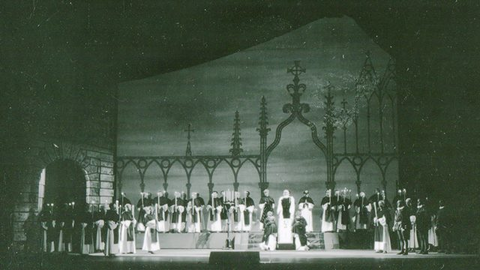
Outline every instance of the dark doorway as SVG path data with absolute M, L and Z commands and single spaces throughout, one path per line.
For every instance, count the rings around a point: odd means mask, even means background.
M 69 160 L 58 160 L 48 166 L 47 165 L 45 177 L 45 190 L 44 203 L 53 203 L 56 205 L 62 205 L 68 203 L 75 202 L 76 205 L 83 205 L 86 201 L 86 183 L 85 174 L 82 168 L 73 161 Z

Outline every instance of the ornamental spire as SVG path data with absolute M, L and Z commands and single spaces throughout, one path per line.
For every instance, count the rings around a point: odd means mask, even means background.
M 190 139 L 191 141 L 191 132 L 195 132 L 193 131 L 195 130 L 190 127 L 192 126 L 189 122 L 188 127 L 184 132 L 187 132 L 187 141 L 188 139 L 186 151 L 186 156 L 192 156 L 191 144 Z
M 239 112 L 237 111 L 236 110 L 235 115 L 233 130 L 231 142 L 232 149 L 231 147 L 230 152 L 233 156 L 237 156 L 240 155 L 243 151 L 242 147 L 241 149 L 242 144 L 241 133 Z

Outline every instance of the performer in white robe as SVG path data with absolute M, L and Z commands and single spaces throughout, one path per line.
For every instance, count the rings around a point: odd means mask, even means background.
M 106 214 L 104 205 L 99 205 L 99 210 L 98 208 L 96 212 L 94 212 L 94 225 L 95 251 L 102 251 L 103 253 L 105 246 L 105 233 L 104 235 L 105 228 L 104 230 L 105 224 L 105 214 Z
M 183 212 L 185 211 L 184 202 L 180 197 L 181 197 L 181 193 L 179 192 L 175 192 L 174 194 L 175 198 L 171 202 L 172 204 L 170 208 L 171 214 L 172 212 L 171 227 L 170 225 L 172 232 L 175 232 L 180 233 L 184 230 L 182 225 L 184 224 L 183 217 Z
M 119 236 L 118 229 L 119 216 L 117 212 L 116 204 L 111 203 L 110 208 L 107 212 L 105 216 L 105 248 L 104 252 L 105 256 L 113 256 L 118 253 L 118 246 Z
M 135 227 L 136 221 L 134 217 L 133 208 L 131 204 L 126 204 L 124 207 L 124 211 L 122 214 L 120 224 L 120 234 L 119 253 L 123 254 L 128 253 L 132 254 L 136 253 L 135 240 Z
M 222 229 L 221 213 L 223 208 L 222 202 L 222 198 L 218 198 L 218 192 L 214 191 L 211 196 L 212 197 L 208 202 L 207 206 L 206 207 L 209 213 L 209 230 L 212 232 L 220 232 Z
M 296 206 L 294 198 L 290 194 L 289 190 L 283 190 L 283 196 L 280 197 L 278 201 L 277 213 L 278 215 L 278 243 L 293 243 L 292 226 L 295 210 L 295 206 Z
M 305 219 L 306 223 L 305 231 L 308 233 L 313 231 L 313 224 L 312 211 L 314 207 L 314 203 L 311 197 L 309 197 L 309 192 L 310 191 L 306 190 L 303 193 L 304 195 L 299 201 L 298 205 L 301 216 Z
M 158 235 L 156 229 L 157 225 L 156 224 L 155 213 L 153 213 L 153 209 L 152 207 L 148 207 L 144 210 L 146 211 L 144 220 L 145 220 L 146 227 L 142 249 L 143 250 L 148 252 L 152 254 L 156 251 L 160 249 L 160 244 L 158 240 Z
M 238 219 L 236 223 L 235 224 L 235 231 L 244 232 L 249 232 L 251 229 L 252 219 L 252 215 L 255 207 L 253 199 L 250 197 L 250 193 L 249 191 L 245 191 L 245 198 L 239 198 L 238 200 L 238 204 L 237 209 Z
M 204 203 L 203 198 L 199 197 L 198 193 L 196 192 L 192 192 L 191 195 L 191 199 L 189 200 L 188 201 L 186 209 L 186 224 L 188 224 L 187 231 L 188 232 L 193 233 L 197 232 L 197 233 L 201 232 L 202 223 L 203 209 Z
M 391 252 L 391 243 L 389 231 L 390 215 L 388 211 L 383 200 L 378 202 L 379 207 L 376 210 L 376 216 L 373 221 L 376 228 L 380 229 L 381 234 L 374 234 L 374 250 L 378 253 L 384 253 Z M 377 207 L 374 205 L 375 209 Z
M 157 231 L 161 233 L 165 233 L 169 231 L 169 201 L 165 196 L 165 192 L 163 191 L 158 191 L 157 193 L 157 197 L 155 197 L 153 203 L 155 204 L 157 215 Z
M 332 202 L 331 190 L 326 190 L 326 195 L 322 200 L 321 204 L 322 204 L 323 211 L 322 220 L 322 231 L 323 233 L 328 232 L 333 232 L 334 230 L 335 216 L 335 205 L 333 201 Z

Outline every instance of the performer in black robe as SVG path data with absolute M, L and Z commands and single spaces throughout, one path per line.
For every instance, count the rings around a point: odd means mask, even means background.
M 428 247 L 429 249 L 428 240 L 428 230 L 430 229 L 431 221 L 430 215 L 428 213 L 423 199 L 418 199 L 417 202 L 416 220 L 417 232 L 417 236 L 419 243 L 419 245 L 420 249 L 419 254 L 428 254 Z
M 397 207 L 397 202 L 400 200 L 406 201 L 406 197 L 404 193 L 401 189 L 399 189 L 392 202 L 393 206 L 393 207 Z
M 397 234 L 400 248 L 398 255 L 408 255 L 408 241 L 410 234 L 411 227 L 410 214 L 405 206 L 405 202 L 402 200 L 397 200 L 397 208 L 395 213 L 395 217 L 393 229 Z
M 292 231 L 294 234 L 295 241 L 294 241 L 296 249 L 297 250 L 308 250 L 307 241 L 306 230 L 307 224 L 308 226 L 306 219 L 300 214 L 302 213 L 297 213 L 294 222 L 292 226 Z
M 260 249 L 265 250 L 275 250 L 276 248 L 276 238 L 278 230 L 277 225 L 275 219 L 273 215 L 273 212 L 269 211 L 266 216 L 264 220 L 264 229 L 263 242 L 259 245 Z
M 90 207 L 87 203 L 82 206 L 78 208 L 81 209 L 76 216 L 75 221 L 75 235 L 76 235 L 74 243 L 78 243 L 75 249 L 77 249 L 80 254 L 88 254 L 94 252 L 93 237 L 94 228 L 93 227 L 93 219 L 94 217 L 92 211 L 90 211 Z
M 259 203 L 259 207 L 261 210 L 261 216 L 260 221 L 261 223 L 260 228 L 263 229 L 265 225 L 265 223 L 264 221 L 267 216 L 267 213 L 271 211 L 273 213 L 275 207 L 275 203 L 274 199 L 270 196 L 269 195 L 269 191 L 270 190 L 266 189 L 263 191 L 263 195 L 261 198 Z
M 104 252 L 105 256 L 112 256 L 118 253 L 119 233 L 119 225 L 118 227 L 119 217 L 118 210 L 115 204 L 111 203 L 108 210 L 105 215 L 105 248 Z
M 335 221 L 336 223 L 335 217 L 336 203 L 335 197 L 332 198 L 331 190 L 327 190 L 326 192 L 326 196 L 322 198 L 321 204 L 323 209 L 322 222 L 322 228 L 321 230 L 323 233 L 328 232 L 333 232 L 336 230 L 335 227 Z
M 42 209 L 39 215 L 39 221 L 41 225 L 42 233 L 42 248 L 43 252 L 49 253 L 55 251 L 54 244 L 56 237 L 56 231 L 54 225 L 55 221 L 53 213 L 53 204 L 44 204 Z
M 74 236 L 75 216 L 75 202 L 68 204 L 65 209 L 64 219 L 63 236 L 64 251 L 67 252 L 72 252 L 73 245 L 75 245 L 73 242 L 74 239 L 73 234 Z
M 438 253 L 445 253 L 449 254 L 452 248 L 451 243 L 451 234 L 452 222 L 450 217 L 450 213 L 448 211 L 443 200 L 439 200 L 439 208 L 437 212 L 436 219 L 436 232 L 438 239 L 439 248 Z

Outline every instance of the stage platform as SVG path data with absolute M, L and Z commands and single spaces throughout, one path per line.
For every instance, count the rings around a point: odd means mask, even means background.
M 235 250 L 259 250 L 259 245 L 262 241 L 263 236 L 263 232 L 245 232 L 241 233 L 237 232 L 227 234 L 223 232 L 216 233 L 202 232 L 200 233 L 161 233 L 158 235 L 160 244 L 162 249 L 221 249 L 225 248 L 227 238 L 234 241 Z M 311 249 L 334 249 L 338 248 L 338 236 L 334 237 L 335 233 L 330 233 L 324 234 L 320 232 L 313 232 L 307 234 L 308 241 L 310 244 Z M 142 248 L 144 237 L 144 233 L 136 233 L 136 246 L 138 250 Z M 327 240 L 327 245 L 325 245 L 325 240 Z
M 140 250 L 135 254 L 119 255 L 112 257 L 106 257 L 100 253 L 83 256 L 71 254 L 48 254 L 27 256 L 23 257 L 19 255 L 3 269 L 117 269 L 177 269 L 288 269 L 403 269 L 420 269 L 424 270 L 433 269 L 480 269 L 479 255 L 442 254 L 434 253 L 422 255 L 412 253 L 407 256 L 396 255 L 396 252 L 385 254 L 377 254 L 370 250 L 333 250 L 329 251 L 321 250 L 299 251 L 259 251 L 260 263 L 254 266 L 243 263 L 233 266 L 227 261 L 219 265 L 209 263 L 210 252 L 223 252 L 226 250 L 189 249 L 179 250 L 170 249 L 168 250 L 159 250 L 154 255 Z M 225 251 L 242 253 L 243 251 Z

